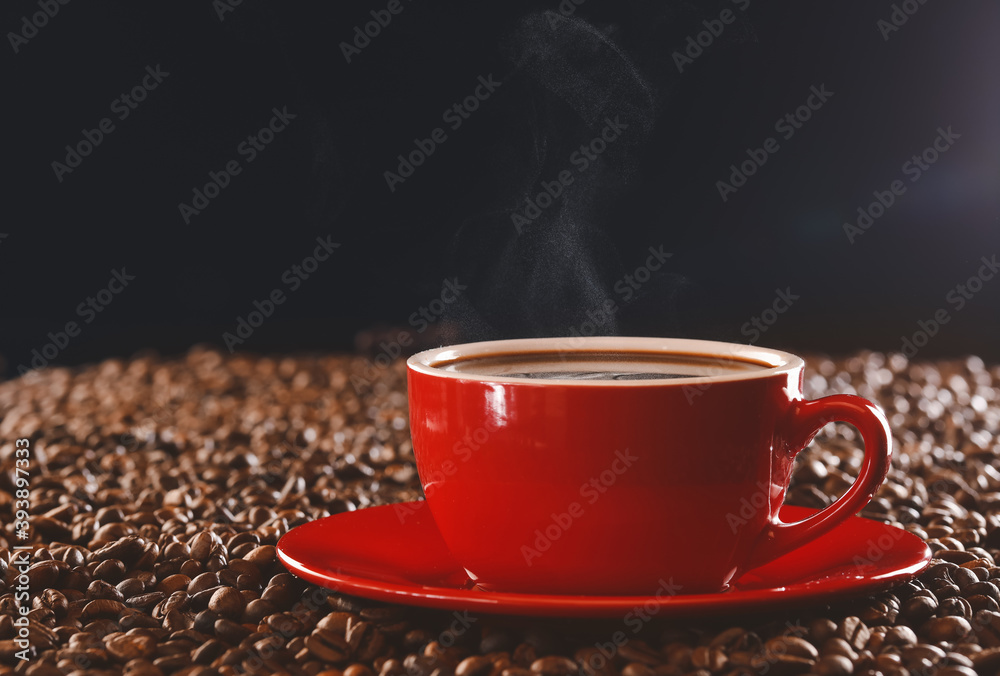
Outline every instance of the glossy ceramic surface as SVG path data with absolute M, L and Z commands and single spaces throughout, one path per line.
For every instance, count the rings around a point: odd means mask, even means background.
M 726 593 L 682 595 L 668 577 L 643 596 L 573 596 L 492 592 L 476 589 L 447 549 L 424 502 L 375 507 L 336 515 L 297 527 L 278 542 L 278 557 L 291 572 L 315 584 L 345 593 L 388 602 L 483 613 L 575 617 L 622 617 L 639 606 L 660 617 L 766 611 L 784 607 L 846 600 L 850 597 L 881 592 L 916 575 L 930 561 L 930 552 L 924 542 L 909 533 L 874 521 L 853 517 L 835 527 L 832 531 L 780 558 L 742 575 Z M 783 506 L 780 516 L 787 520 L 800 520 L 814 514 L 815 510 Z
M 407 361 L 411 429 L 419 476 L 439 531 L 454 557 L 484 590 L 571 594 L 642 594 L 655 587 L 666 570 L 687 593 L 718 592 L 745 571 L 806 543 L 862 509 L 885 476 L 889 464 L 890 436 L 885 418 L 870 402 L 855 396 L 838 395 L 811 402 L 801 399 L 802 360 L 788 353 L 735 344 L 651 338 L 578 338 L 517 340 L 452 346 L 415 355 Z M 732 375 L 664 380 L 544 380 L 476 375 L 445 370 L 446 365 L 484 355 L 537 353 L 564 354 L 584 352 L 640 352 L 755 363 L 765 368 Z M 822 426 L 833 420 L 848 421 L 862 432 L 867 453 L 857 481 L 835 505 L 797 524 L 777 518 L 796 455 Z

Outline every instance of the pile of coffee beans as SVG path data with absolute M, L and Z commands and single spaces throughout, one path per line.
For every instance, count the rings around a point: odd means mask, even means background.
M 404 364 L 374 365 L 361 357 L 251 357 L 198 349 L 175 361 L 144 355 L 85 368 L 45 370 L 0 385 L 0 674 L 320 674 L 338 676 L 663 676 L 731 674 L 817 674 L 954 675 L 1000 673 L 1000 403 L 1000 370 L 974 358 L 932 364 L 868 351 L 842 360 L 810 359 L 805 385 L 808 398 L 849 391 L 880 402 L 890 419 L 895 437 L 893 469 L 864 516 L 899 526 L 925 539 L 936 554 L 930 569 L 888 593 L 819 607 L 778 609 L 767 615 L 691 619 L 641 615 L 605 621 L 508 618 L 379 604 L 308 585 L 282 569 L 274 545 L 291 528 L 326 515 L 420 497 L 408 429 Z M 850 485 L 863 457 L 853 427 L 830 423 L 799 459 L 788 502 L 823 507 Z M 19 592 L 19 567 L 11 565 L 16 540 L 17 438 L 31 441 L 29 593 Z M 24 654 L 17 640 L 27 634 L 31 648 Z M 19 626 L 22 606 L 29 610 L 27 628 Z

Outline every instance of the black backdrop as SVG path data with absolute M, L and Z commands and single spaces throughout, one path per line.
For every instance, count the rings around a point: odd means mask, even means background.
M 802 350 L 900 349 L 911 339 L 920 356 L 978 354 L 1000 360 L 1000 282 L 983 262 L 1000 253 L 1000 41 L 1000 5 L 986 0 L 828 3 L 719 0 L 712 2 L 387 2 L 98 3 L 13 0 L 2 9 L 6 167 L 0 265 L 4 291 L 0 343 L 8 376 L 47 350 L 45 361 L 72 364 L 151 347 L 170 353 L 204 341 L 222 346 L 243 319 L 259 323 L 237 348 L 257 351 L 351 349 L 358 331 L 376 325 L 399 326 L 422 338 L 424 322 L 451 326 L 445 340 L 599 332 L 715 338 Z M 325 261 L 310 262 L 318 237 L 339 244 Z M 276 290 L 284 300 L 266 318 L 250 314 Z M 123 288 L 113 272 L 135 277 Z M 74 321 L 78 335 L 60 335 Z

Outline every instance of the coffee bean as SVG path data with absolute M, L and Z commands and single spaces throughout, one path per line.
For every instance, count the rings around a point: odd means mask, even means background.
M 40 599 L 40 603 L 51 610 L 57 619 L 65 616 L 69 608 L 69 602 L 65 594 L 55 589 L 47 589 L 42 592 Z
M 691 655 L 692 666 L 698 669 L 703 669 L 713 673 L 717 673 L 723 670 L 728 662 L 728 658 L 724 650 L 717 648 L 711 648 L 707 646 L 699 646 L 694 649 Z
M 819 659 L 814 666 L 814 672 L 820 676 L 847 676 L 853 673 L 854 666 L 851 660 L 843 655 L 827 655 Z
M 914 625 L 918 625 L 937 612 L 939 604 L 937 599 L 931 591 L 923 590 L 915 594 L 903 603 L 900 612 L 901 616 Z
M 126 600 L 127 606 L 145 611 L 150 610 L 158 604 L 165 600 L 166 596 L 163 592 L 158 591 L 131 597 Z
M 455 676 L 489 676 L 493 670 L 493 662 L 485 657 L 479 656 L 471 656 L 459 663 L 455 670 Z
M 266 617 L 276 612 L 277 607 L 268 601 L 260 599 L 256 599 L 247 603 L 241 621 L 247 623 L 258 623 Z
M 823 644 L 820 652 L 824 655 L 838 655 L 846 657 L 853 662 L 857 657 L 857 653 L 853 646 L 843 639 L 839 637 L 833 637 L 826 640 Z
M 531 663 L 529 668 L 531 672 L 543 674 L 547 676 L 567 676 L 578 673 L 578 666 L 575 661 L 568 658 L 553 655 L 537 659 Z M 643 672 L 624 675 L 627 676 L 647 676 Z
M 245 606 L 243 598 L 238 591 L 230 587 L 219 587 L 212 595 L 208 603 L 208 608 L 220 616 L 226 618 L 233 620 L 239 619 L 243 613 Z
M 260 545 L 253 549 L 243 557 L 244 560 L 254 564 L 260 568 L 269 568 L 276 560 L 276 548 L 272 545 Z
M 956 616 L 968 619 L 972 617 L 972 609 L 969 601 L 961 597 L 954 597 L 943 600 L 939 606 L 938 613 L 939 617 L 950 616 Z
M 49 560 L 44 560 L 30 565 L 25 574 L 28 579 L 28 587 L 31 589 L 41 589 L 55 587 L 61 573 L 69 570 L 68 565 L 61 561 Z
M 862 649 L 867 643 L 871 633 L 867 626 L 856 616 L 845 617 L 840 624 L 837 631 L 837 637 L 844 639 L 856 650 Z
M 98 599 L 91 601 L 84 606 L 81 614 L 81 620 L 87 621 L 97 619 L 110 619 L 118 616 L 126 606 L 120 601 L 108 599 Z
M 968 620 L 957 616 L 946 616 L 927 620 L 921 627 L 920 632 L 932 642 L 955 642 L 967 636 L 971 631 L 971 626 Z
M 995 673 L 1000 667 L 1000 648 L 999 647 L 989 648 L 978 653 L 972 657 L 972 663 L 976 672 L 980 674 L 991 673 Z
M 354 622 L 349 621 L 345 633 L 345 638 L 351 649 L 352 656 L 356 659 L 364 661 L 371 660 L 382 652 L 386 643 L 384 635 L 372 624 L 366 621 Z
M 91 582 L 86 591 L 86 598 L 91 600 L 98 599 L 108 599 L 123 602 L 124 598 L 122 594 L 118 589 L 107 582 L 100 580 L 95 580 Z
M 202 633 L 207 634 L 215 632 L 215 623 L 220 617 L 211 610 L 205 609 L 196 613 L 192 627 L 193 629 Z
M 976 561 L 978 558 L 975 554 L 966 551 L 950 550 L 944 550 L 934 554 L 938 558 L 956 564 L 960 564 L 972 561 Z M 961 546 L 961 542 L 953 541 L 948 544 Z M 942 542 L 950 539 L 948 538 L 942 538 Z
M 906 626 L 896 626 L 889 629 L 885 634 L 883 645 L 900 646 L 906 646 L 916 644 L 918 639 L 914 631 L 910 628 Z
M 165 612 L 162 624 L 165 629 L 172 632 L 192 628 L 194 619 L 193 615 L 178 608 L 173 608 Z
M 115 585 L 125 577 L 126 569 L 124 563 L 117 559 L 106 559 L 95 567 L 93 575 L 97 578 Z
M 346 662 L 350 655 L 351 649 L 346 640 L 333 632 L 317 629 L 310 634 L 305 640 L 305 646 L 311 654 L 322 661 L 336 664 Z
M 144 590 L 144 585 L 138 578 L 128 578 L 119 582 L 116 587 L 125 599 L 131 598 L 142 594 Z
M 143 635 L 133 635 L 123 634 L 106 641 L 105 647 L 109 655 L 115 660 L 122 663 L 137 659 L 148 659 L 156 652 L 156 641 L 151 637 Z
M 134 566 L 142 555 L 146 544 L 143 539 L 135 535 L 126 535 L 103 546 L 94 553 L 94 558 L 99 561 L 116 560 L 128 567 Z
M 219 575 L 214 572 L 204 572 L 191 579 L 187 587 L 187 592 L 193 596 L 199 592 L 212 588 L 220 586 Z
M 968 585 L 962 590 L 966 598 L 976 595 L 981 595 L 986 596 L 999 603 L 1000 603 L 1000 590 L 996 585 L 991 582 L 985 581 L 978 580 Z

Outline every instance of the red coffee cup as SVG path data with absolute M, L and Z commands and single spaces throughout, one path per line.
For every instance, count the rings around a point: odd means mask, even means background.
M 535 593 L 641 595 L 653 593 L 666 582 L 683 593 L 719 592 L 744 572 L 819 537 L 863 508 L 885 477 L 890 462 L 891 438 L 887 421 L 875 405 L 855 395 L 835 395 L 808 402 L 801 397 L 803 361 L 793 354 L 745 345 L 679 339 L 594 337 L 496 341 L 450 346 L 418 353 L 408 360 L 410 422 L 418 471 L 431 513 L 450 552 L 479 586 L 489 590 Z M 862 433 L 866 455 L 857 480 L 837 502 L 802 521 L 782 524 L 777 517 L 789 482 L 795 456 L 831 420 L 851 423 Z M 572 359 L 608 354 L 633 358 L 644 354 L 724 374 L 669 379 L 577 380 L 472 373 L 475 360 Z

